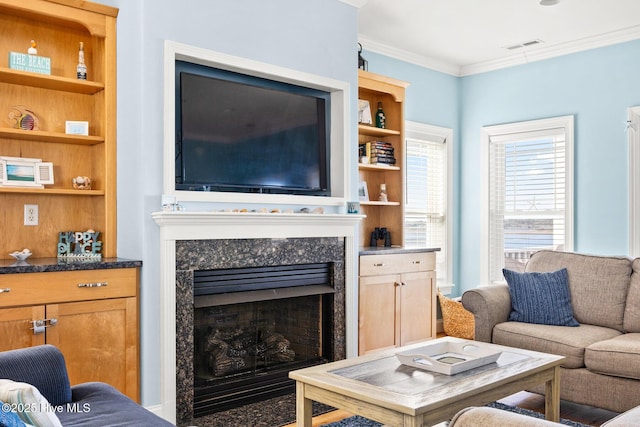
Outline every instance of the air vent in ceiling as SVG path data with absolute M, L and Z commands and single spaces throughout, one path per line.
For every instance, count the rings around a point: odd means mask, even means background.
M 534 39 L 536 40 L 532 40 L 517 44 L 503 47 L 508 50 L 516 50 L 521 48 L 528 47 L 536 45 L 543 43 L 543 41 L 539 39 Z

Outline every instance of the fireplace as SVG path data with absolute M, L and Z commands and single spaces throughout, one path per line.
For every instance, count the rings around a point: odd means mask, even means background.
M 179 425 L 202 424 L 193 421 L 193 406 L 194 308 L 193 289 L 194 271 L 265 265 L 334 262 L 334 286 L 332 314 L 333 322 L 333 350 L 335 360 L 357 355 L 357 232 L 362 216 L 351 214 L 327 214 L 204 212 L 154 212 L 151 216 L 159 227 L 160 237 L 159 285 L 160 303 L 159 329 L 160 335 L 160 406 L 154 411 L 164 418 Z M 286 424 L 295 414 L 295 396 L 277 398 L 201 418 L 219 417 L 209 425 L 253 425 L 263 427 Z M 294 257 L 287 262 L 285 255 Z
M 333 361 L 333 317 L 329 308 L 333 308 L 333 263 L 316 263 L 194 271 L 194 393 L 193 414 L 196 418 L 295 392 L 295 383 L 288 378 L 288 371 Z
M 270 426 L 295 421 L 295 407 L 274 410 L 274 398 L 285 395 L 294 404 L 295 383 L 288 379 L 288 371 L 346 357 L 345 308 L 345 239 L 340 237 L 309 238 L 181 240 L 176 242 L 176 287 L 177 425 L 199 423 L 193 419 L 205 416 L 216 425 L 224 425 L 232 419 L 236 422 L 239 414 L 250 405 Z

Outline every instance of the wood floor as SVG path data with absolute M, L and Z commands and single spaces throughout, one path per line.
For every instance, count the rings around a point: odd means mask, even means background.
M 573 421 L 592 426 L 599 426 L 608 420 L 616 416 L 618 414 L 606 410 L 562 401 L 561 404 L 561 418 L 569 419 Z M 499 401 L 500 402 L 509 405 L 532 410 L 542 413 L 544 412 L 544 397 L 540 395 L 522 391 Z M 337 410 L 313 418 L 313 427 L 317 427 L 326 424 L 338 421 L 353 415 L 343 410 Z M 283 427 L 296 427 L 294 423 Z

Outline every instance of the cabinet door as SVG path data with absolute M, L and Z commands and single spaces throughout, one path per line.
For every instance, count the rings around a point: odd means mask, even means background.
M 56 346 L 64 353 L 71 385 L 92 381 L 99 381 L 108 383 L 127 395 L 135 401 L 139 401 L 138 364 L 138 353 L 137 344 L 138 338 L 136 297 L 46 305 L 47 318 L 57 318 L 57 324 L 47 329 L 47 342 Z
M 432 331 L 434 315 L 433 314 L 434 307 L 434 273 L 431 271 L 407 273 L 401 275 L 400 298 L 400 345 L 405 345 L 435 337 Z
M 384 275 L 382 276 L 374 276 L 360 277 L 359 284 L 359 354 L 364 354 L 373 350 L 397 346 L 398 326 L 394 320 L 396 316 L 397 279 L 398 275 Z
M 45 333 L 34 334 L 33 327 L 31 321 L 45 318 L 45 306 L 29 306 L 31 307 L 10 308 L 0 309 L 0 351 L 3 351 L 40 345 L 45 343 Z

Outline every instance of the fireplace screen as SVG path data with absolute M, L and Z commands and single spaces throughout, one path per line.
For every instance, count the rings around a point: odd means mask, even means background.
M 196 306 L 194 313 L 194 417 L 225 410 L 263 399 L 293 392 L 294 384 L 288 377 L 288 371 L 333 360 L 332 349 L 332 325 L 333 293 L 318 294 L 252 301 L 201 307 Z M 241 299 L 245 293 L 235 292 Z

